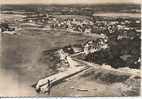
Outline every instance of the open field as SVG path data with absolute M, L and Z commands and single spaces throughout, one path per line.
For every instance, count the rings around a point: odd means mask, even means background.
M 16 14 L 1 14 L 0 12 L 0 22 L 2 22 L 7 21 L 12 23 L 13 22 L 16 20 L 18 20 L 26 16 L 22 15 Z
M 5 71 L 6 69 L 6 73 L 11 72 L 17 73 L 15 74 L 18 75 L 18 79 L 17 77 L 18 82 L 21 82 L 28 81 L 28 85 L 32 86 L 31 85 L 38 80 L 43 77 L 48 76 L 56 72 L 56 71 L 49 69 L 48 64 L 43 64 L 39 63 L 39 58 L 40 60 L 42 51 L 49 50 L 66 46 L 70 44 L 78 44 L 88 39 L 88 37 L 87 36 L 79 35 L 75 35 L 71 33 L 59 32 L 54 32 L 44 33 L 44 31 L 40 31 L 40 33 L 38 36 L 39 31 L 23 31 L 27 33 L 24 33 L 20 35 L 15 35 L 3 34 L 2 37 L 2 67 Z M 32 35 L 30 34 L 34 34 L 34 36 Z
M 139 13 L 133 13 L 135 14 L 129 13 L 97 13 L 93 15 L 96 16 L 101 16 L 114 17 L 129 17 L 140 18 L 141 16 L 141 14 Z

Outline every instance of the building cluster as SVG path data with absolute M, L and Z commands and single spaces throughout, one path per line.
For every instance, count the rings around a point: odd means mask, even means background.
M 140 25 L 140 20 L 136 20 L 132 19 L 131 20 L 123 19 L 123 21 L 119 20 L 108 21 L 104 20 L 96 20 L 96 23 L 94 23 L 98 26 L 96 30 L 97 31 L 98 29 L 98 33 L 102 33 L 102 34 L 106 35 L 107 39 L 107 47 L 104 49 L 98 50 L 93 52 L 92 54 L 91 50 L 86 56 L 86 60 L 89 61 L 95 62 L 99 64 L 106 64 L 111 65 L 111 66 L 116 68 L 123 67 L 127 66 L 131 68 L 140 68 L 140 59 L 141 61 L 140 52 L 141 52 L 140 50 L 141 32 L 139 31 Z M 100 30 L 102 31 L 99 31 Z
M 2 33 L 6 31 L 11 31 L 9 32 L 14 31 L 15 31 L 15 27 L 12 26 L 7 23 L 0 23 L 0 32 L 2 32 Z
M 24 21 L 27 22 L 39 24 L 50 27 L 50 29 L 60 29 L 71 32 L 82 33 L 102 34 L 109 35 L 116 33 L 116 31 L 121 31 L 124 33 L 120 33 L 120 37 L 121 36 L 124 34 L 125 38 L 127 33 L 128 32 L 132 30 L 140 31 L 140 25 L 141 23 L 139 19 L 125 18 L 116 17 L 116 18 L 96 17 L 92 16 L 92 17 L 83 16 L 73 15 L 51 15 L 43 14 L 37 13 L 39 14 L 32 14 L 26 15 L 28 16 L 24 18 Z M 123 38 L 121 37 L 117 38 L 119 39 Z
M 94 23 L 91 21 L 87 19 L 78 19 L 74 17 L 72 18 L 65 18 L 67 19 L 59 18 L 54 18 L 50 20 L 52 21 L 49 21 L 53 24 L 51 24 L 51 28 L 56 29 L 63 29 L 70 32 L 82 32 L 80 33 L 84 32 L 87 33 L 91 33 L 91 30 L 93 29 L 91 29 Z
M 108 48 L 107 39 L 106 39 L 101 38 L 96 40 L 92 40 L 88 41 L 85 45 L 84 43 L 84 51 L 85 55 L 87 55 L 101 50 L 104 49 Z

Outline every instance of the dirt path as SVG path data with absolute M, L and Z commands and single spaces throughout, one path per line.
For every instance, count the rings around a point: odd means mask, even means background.
M 113 84 L 111 85 L 100 83 L 97 81 L 91 81 L 81 77 L 79 76 L 83 73 L 79 73 L 79 74 L 66 80 L 64 81 L 66 82 L 63 82 L 55 86 L 51 89 L 51 95 L 49 96 L 121 96 L 120 90 L 116 87 L 115 88 Z

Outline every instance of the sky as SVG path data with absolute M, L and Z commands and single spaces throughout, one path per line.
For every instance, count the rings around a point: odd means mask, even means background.
M 86 4 L 98 4 L 109 3 L 113 3 L 117 4 L 118 3 L 137 3 L 137 4 L 141 3 L 141 0 L 0 0 L 0 3 L 3 4 L 81 4 L 79 3 Z

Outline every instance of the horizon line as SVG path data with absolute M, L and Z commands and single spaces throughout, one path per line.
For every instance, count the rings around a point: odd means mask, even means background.
M 7 3 L 3 4 L 5 3 L 1 4 L 0 5 L 107 5 L 112 4 L 116 5 L 123 4 L 130 4 L 141 5 L 141 3 L 138 3 L 134 2 L 136 3 L 132 2 L 129 2 L 125 3 L 52 3 L 48 4 L 40 3 L 14 3 L 16 4 L 11 3 Z

